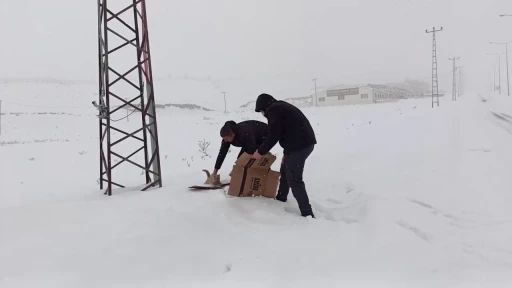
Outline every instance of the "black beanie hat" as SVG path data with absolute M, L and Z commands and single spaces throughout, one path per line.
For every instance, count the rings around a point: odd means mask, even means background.
M 220 136 L 223 137 L 225 136 L 230 132 L 229 134 L 234 133 L 236 133 L 237 127 L 237 123 L 234 121 L 230 120 L 230 121 L 225 122 L 224 126 L 221 128 L 220 132 Z

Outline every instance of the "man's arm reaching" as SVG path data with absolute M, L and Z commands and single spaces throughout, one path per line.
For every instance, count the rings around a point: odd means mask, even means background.
M 281 111 L 271 110 L 267 113 L 268 125 L 268 129 L 269 131 L 268 136 L 260 146 L 258 149 L 258 153 L 261 155 L 265 155 L 276 145 L 279 140 L 281 136 L 282 130 L 282 119 L 280 114 L 277 113 Z
M 229 150 L 230 144 L 229 142 L 224 142 L 226 141 L 222 140 L 221 145 L 216 161 L 214 169 L 213 174 L 217 174 L 218 171 L 221 167 Z

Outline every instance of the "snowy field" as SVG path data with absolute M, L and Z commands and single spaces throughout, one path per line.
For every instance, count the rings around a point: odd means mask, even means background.
M 51 99 L 35 103 L 22 98 L 4 99 L 0 143 L 0 287 L 240 287 L 512 287 L 512 101 L 504 96 L 468 94 L 454 104 L 449 97 L 442 98 L 440 107 L 432 110 L 429 98 L 374 105 L 303 109 L 317 132 L 318 144 L 306 165 L 305 180 L 317 219 L 300 218 L 295 199 L 290 195 L 288 203 L 262 198 L 227 198 L 223 190 L 191 192 L 185 187 L 205 180 L 201 169 L 212 169 L 220 142 L 218 131 L 226 120 L 265 119 L 251 110 L 229 114 L 172 109 L 158 110 L 164 188 L 141 192 L 137 189 L 145 181 L 138 170 L 113 175 L 131 189 L 116 189 L 112 197 L 104 196 L 97 183 L 99 171 L 98 124 L 91 102 L 78 103 L 78 94 L 70 101 Z M 220 174 L 228 174 L 238 151 L 232 148 Z M 135 125 L 139 117 L 135 114 L 117 123 L 124 127 Z M 198 140 L 212 143 L 203 154 L 199 151 Z M 278 145 L 271 151 L 281 157 L 282 149 Z M 70 113 L 66 114 L 31 114 L 43 112 Z M 27 107 L 19 104 L 30 103 L 40 107 Z M 52 105 L 71 108 L 47 108 Z M 272 169 L 279 169 L 277 160 Z

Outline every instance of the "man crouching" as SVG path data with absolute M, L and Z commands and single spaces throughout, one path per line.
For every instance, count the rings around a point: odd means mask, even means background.
M 213 172 L 211 177 L 215 177 L 222 166 L 223 163 L 231 145 L 237 147 L 241 147 L 240 151 L 237 157 L 237 159 L 244 153 L 253 154 L 264 141 L 268 132 L 268 127 L 266 123 L 255 120 L 248 120 L 237 123 L 234 121 L 227 121 L 221 129 L 219 134 L 222 138 L 221 145 L 217 158 Z

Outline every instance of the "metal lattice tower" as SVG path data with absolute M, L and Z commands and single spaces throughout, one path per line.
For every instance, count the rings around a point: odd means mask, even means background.
M 136 175 L 144 175 L 145 181 L 142 191 L 157 185 L 162 188 L 159 147 L 150 49 L 149 42 L 145 0 L 132 0 L 116 1 L 98 0 L 98 47 L 99 69 L 99 103 L 92 102 L 99 109 L 100 163 L 100 190 L 106 185 L 105 195 L 112 196 L 112 186 L 126 187 L 114 180 L 113 171 L 123 173 L 125 179 L 134 179 L 126 175 L 132 171 Z M 127 112 L 122 109 L 129 109 L 129 115 L 140 112 L 140 121 L 119 121 L 127 117 Z M 133 165 L 120 165 L 127 162 Z
M 434 103 L 437 103 L 437 106 L 439 106 L 439 93 L 437 65 L 437 49 L 436 38 L 435 33 L 443 30 L 443 26 L 438 30 L 436 30 L 434 26 L 431 32 L 427 30 L 426 29 L 426 33 L 433 33 L 432 55 L 432 108 L 434 107 Z
M 456 60 L 460 59 L 460 57 L 454 57 L 448 59 L 453 61 L 453 76 L 452 93 L 452 101 L 456 101 L 457 99 L 457 76 L 456 78 L 457 73 Z

